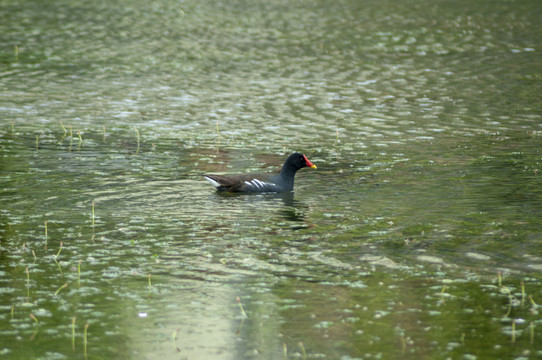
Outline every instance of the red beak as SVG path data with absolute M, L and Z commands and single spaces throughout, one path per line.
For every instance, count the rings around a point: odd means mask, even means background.
M 314 164 L 309 160 L 308 159 L 305 155 L 303 155 L 304 159 L 305 159 L 306 163 L 307 166 L 313 168 L 313 169 L 317 169 L 317 166 Z

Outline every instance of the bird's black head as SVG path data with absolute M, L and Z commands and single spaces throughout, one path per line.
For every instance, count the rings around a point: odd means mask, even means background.
M 290 155 L 286 161 L 286 164 L 290 164 L 296 169 L 300 169 L 304 167 L 310 167 L 315 169 L 317 168 L 304 154 L 298 153 L 294 153 Z

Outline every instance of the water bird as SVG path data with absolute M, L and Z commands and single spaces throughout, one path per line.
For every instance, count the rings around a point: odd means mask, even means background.
M 274 175 L 268 174 L 249 174 L 227 175 L 204 175 L 204 178 L 214 186 L 218 191 L 239 192 L 265 193 L 269 192 L 274 193 L 292 191 L 294 187 L 294 178 L 297 171 L 305 167 L 318 168 L 303 154 L 297 152 L 290 155 L 285 161 L 279 174 Z

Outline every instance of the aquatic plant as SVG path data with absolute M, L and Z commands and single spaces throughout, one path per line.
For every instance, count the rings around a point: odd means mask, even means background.
M 95 222 L 95 204 L 93 200 L 91 205 L 92 211 L 92 225 L 94 228 Z
M 243 305 L 242 305 L 240 297 L 236 297 L 236 300 L 238 304 L 241 311 L 241 314 L 243 318 L 244 318 L 248 317 L 246 313 L 243 308 Z
M 72 350 L 76 351 L 75 350 L 75 330 L 76 316 L 73 316 L 72 321 Z
M 55 254 L 55 259 L 58 258 L 62 250 L 63 246 L 63 242 L 61 240 L 60 244 L 59 249 L 56 255 Z
M 30 284 L 29 271 L 27 266 L 25 272 L 26 270 L 27 280 L 27 287 L 26 285 L 27 291 L 27 303 L 30 303 L 29 294 Z
M 307 355 L 303 342 L 300 341 L 298 344 L 299 347 L 301 351 L 302 355 L 302 359 L 305 360 L 307 359 Z
M 60 291 L 68 286 L 68 285 L 69 284 L 65 283 L 59 287 L 56 291 L 54 295 L 57 296 Z
M 80 259 L 78 263 L 77 271 L 78 277 L 78 287 L 82 286 L 81 285 L 80 281 L 81 279 L 80 275 L 81 271 L 81 266 L 82 260 Z
M 172 334 L 172 341 L 173 339 L 174 346 L 177 352 L 179 352 L 182 350 L 176 345 L 177 336 L 180 330 L 178 327 Z
M 520 284 L 521 288 L 521 292 L 522 296 L 521 301 L 521 306 L 523 306 L 525 302 L 525 296 L 526 298 L 525 289 L 525 285 L 523 279 Z
M 45 245 L 44 247 L 46 251 L 47 249 L 48 234 L 47 225 L 47 220 L 44 221 L 45 235 Z
M 134 129 L 136 133 L 137 145 L 137 147 L 135 155 L 138 155 L 140 148 L 140 135 L 138 130 L 135 126 Z
M 66 136 L 67 132 L 67 131 L 63 124 L 62 120 L 60 120 L 59 123 L 61 127 L 64 132 L 63 138 L 62 139 Z
M 84 332 L 84 355 L 85 359 L 88 359 L 87 351 L 88 343 L 87 335 L 89 326 L 89 322 L 87 322 L 85 323 Z
M 216 153 L 219 154 L 220 142 L 220 135 L 219 124 L 219 120 L 217 120 L 216 125 L 217 141 L 217 148 Z
M 71 125 L 70 124 L 69 129 L 70 143 L 69 148 L 70 152 L 72 150 L 73 138 L 73 130 Z
M 81 131 L 79 129 L 78 131 L 78 140 L 79 138 L 78 150 L 80 150 L 82 146 L 83 140 L 81 135 Z
M 39 321 L 37 317 L 33 314 L 31 312 L 30 316 L 31 320 L 32 318 L 36 324 L 36 327 L 33 334 L 30 339 L 33 340 L 35 337 L 38 331 L 39 327 Z

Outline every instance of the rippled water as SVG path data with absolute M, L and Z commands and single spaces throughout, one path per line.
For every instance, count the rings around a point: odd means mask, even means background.
M 379 1 L 217 2 L 119 1 L 83 3 L 59 1 L 3 1 L 0 25 L 0 276 L 0 357 L 18 359 L 243 359 L 540 358 L 542 283 L 542 206 L 541 28 L 538 24 L 542 5 L 539 1 Z M 302 151 L 319 167 L 298 172 L 295 193 L 275 195 L 218 195 L 201 177 L 202 173 L 274 172 L 291 151 Z

